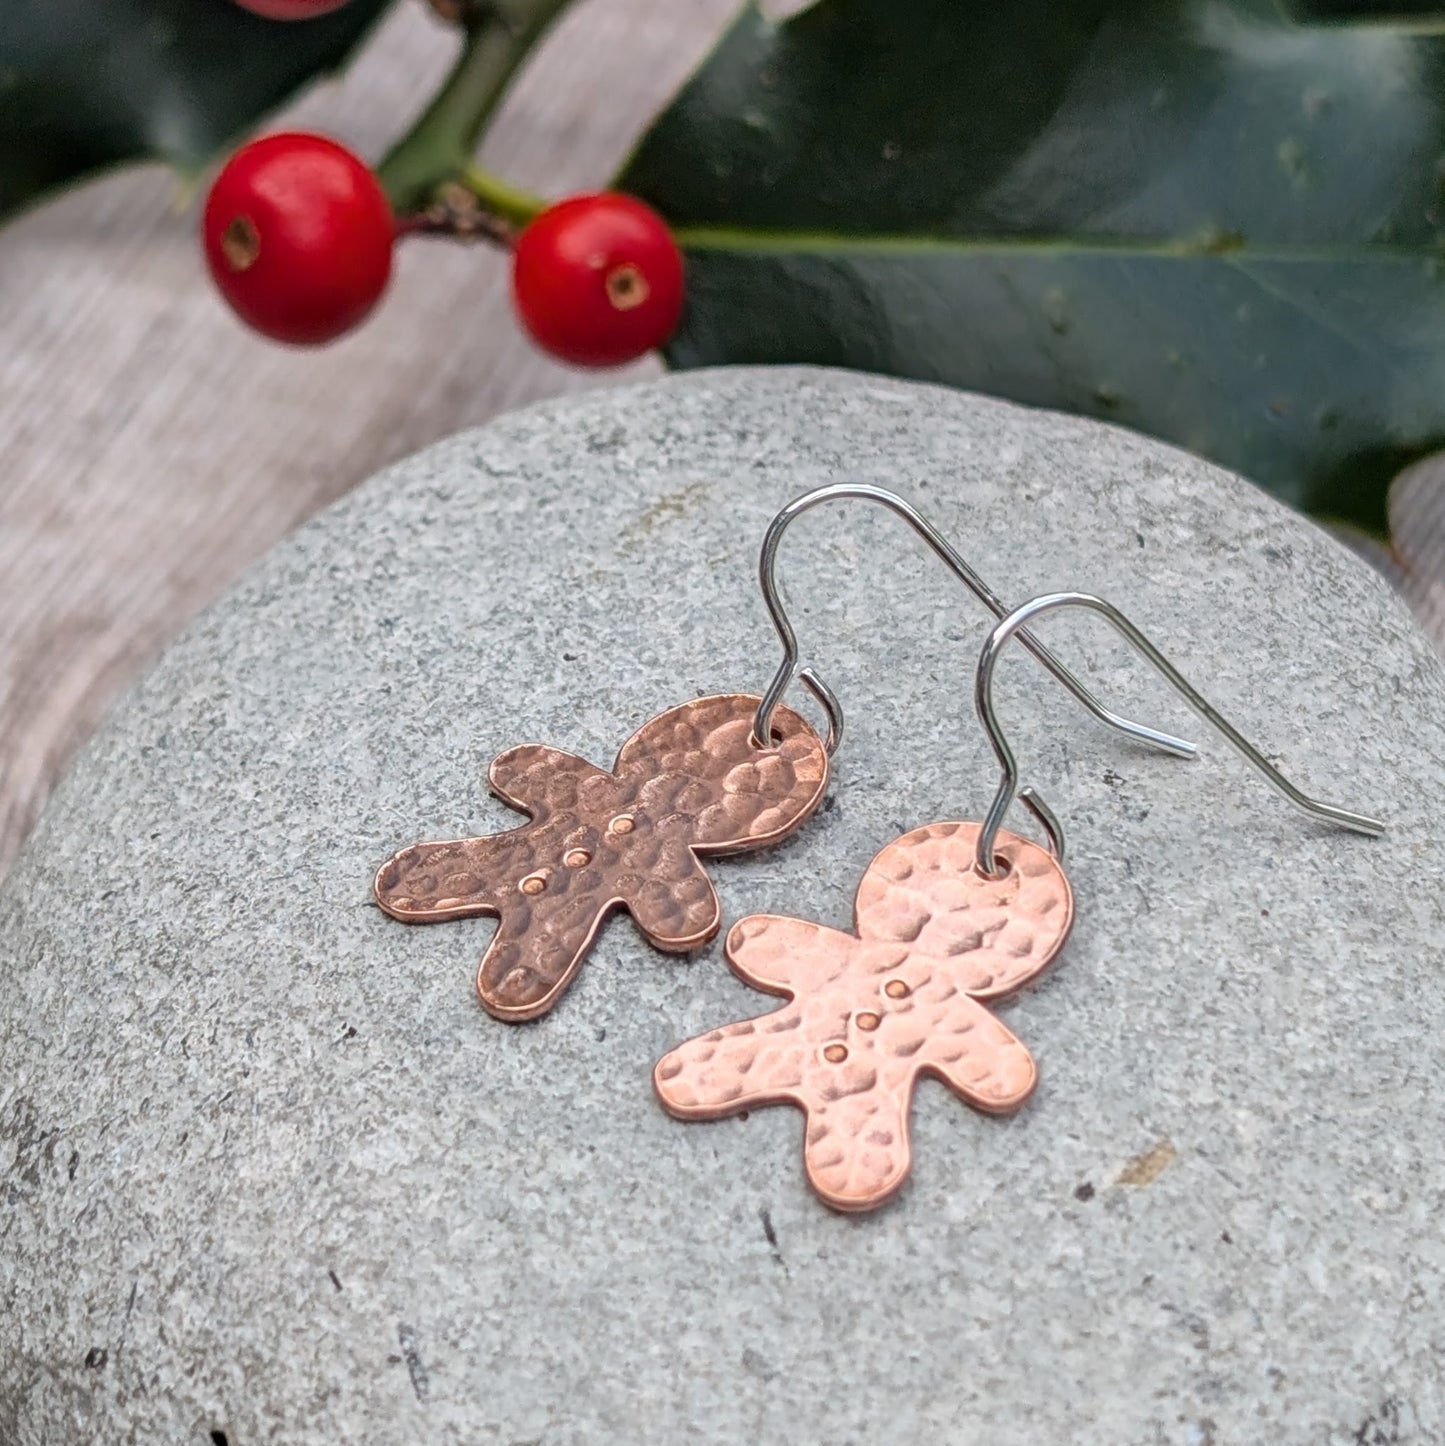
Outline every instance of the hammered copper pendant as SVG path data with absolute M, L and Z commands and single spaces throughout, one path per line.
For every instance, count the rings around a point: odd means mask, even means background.
M 908 1113 L 919 1076 L 934 1075 L 977 1110 L 1001 1115 L 1021 1107 L 1035 1087 L 1037 1072 L 1029 1051 L 984 1004 L 1016 992 L 1050 963 L 1067 939 L 1074 913 L 1070 886 L 1058 862 L 1040 846 L 1005 832 L 998 836 L 996 877 L 980 874 L 974 861 L 979 825 L 943 822 L 914 830 L 888 845 L 872 861 L 856 894 L 854 934 L 791 918 L 761 915 L 744 918 L 730 930 L 725 950 L 733 970 L 747 984 L 790 1000 L 780 1009 L 697 1036 L 667 1054 L 654 1069 L 654 1087 L 664 1107 L 679 1119 L 715 1119 L 772 1104 L 789 1103 L 805 1111 L 804 1163 L 809 1182 L 826 1203 L 842 1211 L 868 1211 L 888 1201 L 912 1169 Z
M 484 1007 L 500 1020 L 524 1021 L 549 1011 L 577 972 L 608 914 L 623 907 L 651 945 L 671 953 L 696 949 L 716 935 L 722 915 L 702 858 L 762 848 L 792 833 L 814 812 L 826 790 L 829 768 L 824 743 L 799 713 L 781 706 L 774 715 L 772 747 L 758 747 L 751 738 L 757 697 L 728 695 L 696 699 L 653 718 L 624 743 L 610 772 L 545 745 L 522 745 L 497 756 L 489 771 L 490 788 L 506 803 L 529 816 L 532 822 L 498 835 L 414 844 L 391 857 L 376 874 L 374 894 L 383 911 L 406 923 L 430 923 L 486 915 L 501 921 L 481 963 L 476 984 Z

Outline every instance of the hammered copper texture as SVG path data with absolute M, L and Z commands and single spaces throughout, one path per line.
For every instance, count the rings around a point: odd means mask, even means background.
M 611 773 L 545 745 L 522 745 L 497 756 L 489 771 L 491 788 L 504 802 L 530 816 L 531 823 L 491 836 L 416 844 L 395 854 L 376 874 L 375 897 L 384 911 L 403 922 L 426 923 L 482 915 L 501 920 L 478 971 L 478 991 L 488 1012 L 503 1020 L 529 1020 L 551 1008 L 580 966 L 606 915 L 625 907 L 651 945 L 677 953 L 711 940 L 720 924 L 719 902 L 699 856 L 757 849 L 788 835 L 810 816 L 823 797 L 828 777 L 828 756 L 815 730 L 795 711 L 781 707 L 774 718 L 774 747 L 759 750 L 750 739 L 757 697 L 727 695 L 696 699 L 649 720 L 623 745 Z
M 726 948 L 731 967 L 747 984 L 791 999 L 782 1009 L 695 1037 L 663 1057 L 654 1070 L 655 1089 L 666 1110 L 679 1118 L 714 1119 L 770 1104 L 791 1103 L 805 1110 L 805 1167 L 812 1186 L 829 1205 L 848 1212 L 872 1209 L 886 1202 L 902 1185 L 912 1167 L 908 1112 L 919 1075 L 935 1075 L 976 1109 L 1000 1114 L 1020 1107 L 1034 1089 L 1037 1071 L 1028 1050 L 980 1001 L 1002 998 L 1039 974 L 1060 950 L 1072 925 L 1071 887 L 1056 861 L 1040 847 L 1008 833 L 999 834 L 998 859 L 1008 863 L 1007 874 L 990 880 L 974 870 L 977 823 L 939 823 L 910 832 L 884 848 L 870 864 L 856 895 L 854 936 L 795 918 L 761 915 L 744 918 L 730 930 Z

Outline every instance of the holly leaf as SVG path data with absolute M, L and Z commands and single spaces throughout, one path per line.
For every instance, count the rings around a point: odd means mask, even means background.
M 340 65 L 390 0 L 356 0 L 321 19 L 287 23 L 256 17 L 228 0 L 1 0 L 5 13 L 0 28 L 0 218 L 33 202 L 54 189 L 100 169 L 127 161 L 161 159 L 192 173 L 310 78 Z
M 782 24 L 749 9 L 645 137 L 617 183 L 653 203 L 675 227 L 689 259 L 688 310 L 667 354 L 677 367 L 727 362 L 808 362 L 867 369 L 954 385 L 1126 424 L 1209 456 L 1312 512 L 1383 532 L 1388 481 L 1408 461 L 1445 445 L 1445 38 L 1418 25 L 1305 25 L 1263 0 L 821 0 Z
M 1392 25 L 1405 23 L 1438 29 L 1443 20 L 1440 0 L 1282 0 L 1286 13 L 1294 18 L 1309 21 L 1381 21 Z

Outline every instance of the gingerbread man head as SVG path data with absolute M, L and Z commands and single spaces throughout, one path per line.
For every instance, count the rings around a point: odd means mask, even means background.
M 789 1103 L 805 1110 L 805 1169 L 814 1188 L 828 1204 L 847 1212 L 875 1208 L 898 1191 L 910 1171 L 909 1111 L 918 1076 L 932 1074 L 978 1110 L 1000 1114 L 1020 1107 L 1036 1085 L 1036 1066 L 1024 1045 L 984 1006 L 1019 989 L 1043 970 L 1062 947 L 1072 923 L 1072 894 L 1061 868 L 1047 851 L 1015 835 L 1000 834 L 996 853 L 1002 873 L 985 877 L 973 866 L 978 824 L 942 823 L 915 830 L 888 845 L 872 861 L 857 892 L 853 935 L 783 916 L 750 916 L 733 927 L 726 942 L 729 962 L 743 981 L 791 1001 L 779 1010 L 698 1036 L 664 1056 L 654 1071 L 655 1088 L 665 1108 L 679 1118 L 714 1119 L 770 1104 Z
M 789 834 L 811 815 L 827 789 L 828 759 L 821 739 L 799 714 L 780 707 L 770 748 L 752 742 L 756 697 L 728 695 L 697 699 L 651 719 L 623 745 L 610 773 L 568 753 L 540 745 L 515 747 L 494 760 L 488 778 L 495 794 L 532 821 L 496 835 L 412 845 L 390 858 L 375 876 L 375 896 L 383 911 L 404 922 L 427 923 L 480 915 L 496 916 L 501 922 L 479 968 L 478 989 L 486 1009 L 503 1020 L 526 1020 L 547 1011 L 574 977 L 608 913 L 624 907 L 652 945 L 673 953 L 698 947 L 713 937 L 721 923 L 717 897 L 700 858 L 760 848 Z

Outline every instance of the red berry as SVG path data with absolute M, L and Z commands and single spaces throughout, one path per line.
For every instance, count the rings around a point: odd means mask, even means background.
M 375 306 L 389 280 L 394 236 L 393 212 L 374 174 L 357 156 L 324 136 L 284 132 L 262 138 L 236 151 L 218 176 L 207 199 L 202 224 L 203 243 L 212 278 L 233 310 L 256 330 L 278 341 L 312 345 L 334 339 L 357 325 Z
M 333 11 L 346 4 L 348 0 L 234 0 L 238 5 L 253 13 L 270 19 L 287 20 L 301 20 L 313 18 Z
M 571 197 L 543 211 L 523 231 L 514 250 L 513 295 L 522 323 L 540 347 L 565 361 L 584 366 L 610 366 L 629 361 L 664 343 L 675 329 L 683 303 L 683 265 L 681 253 L 663 219 L 642 202 L 617 192 Z

